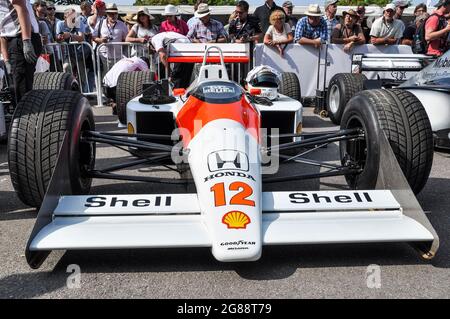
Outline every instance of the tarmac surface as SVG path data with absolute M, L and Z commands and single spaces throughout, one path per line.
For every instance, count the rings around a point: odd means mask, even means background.
M 373 244 L 281 246 L 264 247 L 262 257 L 258 262 L 238 263 L 221 263 L 215 260 L 208 249 L 165 249 L 53 252 L 40 269 L 32 271 L 26 263 L 24 252 L 28 238 L 35 221 L 36 211 L 22 204 L 15 194 L 9 176 L 6 144 L 0 144 L 0 298 L 259 298 L 450 298 L 450 169 L 450 153 L 435 152 L 431 176 L 425 188 L 418 196 L 419 201 L 440 238 L 440 248 L 436 257 L 431 262 L 422 261 L 414 249 L 405 243 Z M 183 192 L 184 186 L 171 187 L 133 182 L 95 180 L 90 194 L 107 194 Z M 344 178 L 327 178 L 317 181 L 272 184 L 268 190 L 285 190 L 345 188 Z M 304 108 L 304 131 L 311 131 L 337 129 L 329 121 L 313 114 L 311 108 Z M 120 162 L 128 154 L 109 146 L 102 145 L 97 149 L 97 165 L 102 165 Z M 115 119 L 106 108 L 95 108 L 97 131 L 118 130 Z M 318 159 L 329 161 L 338 160 L 338 145 L 331 145 L 315 154 Z M 81 272 L 79 286 L 71 280 L 70 265 L 77 265 Z M 159 168 L 150 172 L 156 176 L 175 177 L 175 173 Z M 289 173 L 296 165 L 284 168 L 280 174 Z M 150 170 L 140 167 L 136 173 L 147 174 Z

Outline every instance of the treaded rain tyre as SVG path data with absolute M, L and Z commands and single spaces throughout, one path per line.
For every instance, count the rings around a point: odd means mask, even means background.
M 359 164 L 363 170 L 361 174 L 345 176 L 350 187 L 357 189 L 373 189 L 376 185 L 380 164 L 380 155 L 379 134 L 384 132 L 402 171 L 414 193 L 419 193 L 426 184 L 431 170 L 433 159 L 433 139 L 430 121 L 422 104 L 412 93 L 404 90 L 394 89 L 389 90 L 380 89 L 364 91 L 358 94 L 350 100 L 342 117 L 341 129 L 354 128 L 362 128 L 366 134 L 363 142 L 342 141 L 340 145 L 341 160 L 344 165 L 350 160 Z M 354 143 L 362 143 L 356 148 Z
M 287 96 L 298 101 L 301 101 L 301 89 L 299 80 L 296 74 L 291 72 L 283 72 L 281 76 L 281 82 L 280 89 L 279 93 Z
M 155 76 L 154 72 L 148 71 L 135 71 L 131 72 L 124 72 L 120 74 L 118 80 L 116 90 L 116 103 L 117 113 L 120 123 L 125 124 L 127 123 L 126 105 L 133 98 L 142 94 L 142 85 L 153 81 Z
M 77 81 L 73 75 L 69 73 L 59 72 L 39 72 L 34 74 L 33 85 L 33 90 L 60 90 L 79 91 L 79 86 Z
M 85 194 L 89 192 L 91 179 L 84 176 L 83 172 L 89 168 L 93 168 L 95 163 L 95 147 L 91 144 L 80 142 L 82 131 L 95 130 L 93 111 L 87 99 L 77 92 L 58 90 L 34 90 L 27 93 L 17 106 L 12 122 L 9 136 L 8 153 L 8 158 L 11 181 L 18 196 L 23 203 L 33 207 L 40 208 L 58 159 L 59 152 L 65 133 L 69 133 L 69 140 L 68 169 L 72 193 L 77 194 Z
M 360 91 L 364 90 L 364 81 L 367 80 L 366 76 L 362 74 L 342 73 L 338 73 L 332 77 L 329 83 L 327 93 L 327 101 L 326 105 L 327 107 L 328 115 L 333 123 L 339 125 L 341 121 L 342 116 L 346 106 L 349 100 Z

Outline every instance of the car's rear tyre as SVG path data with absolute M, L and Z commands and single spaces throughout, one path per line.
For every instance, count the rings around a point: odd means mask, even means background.
M 116 91 L 116 103 L 117 113 L 120 123 L 125 124 L 127 123 L 126 105 L 133 98 L 142 94 L 142 86 L 144 83 L 148 83 L 154 80 L 155 76 L 155 73 L 150 71 L 135 71 L 131 72 L 124 72 L 120 74 L 117 82 Z
M 298 101 L 301 101 L 301 89 L 299 80 L 296 74 L 291 72 L 283 72 L 281 76 L 281 81 L 279 91 L 279 93 L 287 96 Z
M 93 111 L 87 99 L 77 92 L 60 90 L 34 90 L 27 93 L 17 106 L 11 126 L 8 149 L 8 158 L 11 181 L 18 196 L 22 202 L 30 206 L 40 208 L 58 159 L 59 152 L 65 133 L 69 133 L 69 150 L 67 168 L 73 194 L 84 194 L 89 192 L 91 179 L 86 177 L 85 171 L 95 166 L 95 145 L 82 142 L 80 138 L 84 131 L 95 129 Z
M 69 73 L 59 72 L 39 72 L 34 74 L 33 85 L 33 90 L 64 90 L 79 91 L 79 85 L 77 81 L 73 75 Z
M 355 164 L 364 170 L 359 174 L 346 176 L 349 186 L 356 189 L 373 189 L 376 185 L 379 173 L 380 164 L 380 149 L 379 136 L 384 132 L 402 171 L 414 193 L 419 193 L 427 182 L 433 162 L 433 139 L 431 125 L 425 110 L 419 100 L 410 92 L 397 89 L 388 90 L 380 89 L 363 91 L 350 100 L 343 115 L 340 129 L 359 128 L 364 131 L 365 137 L 359 140 L 347 141 L 342 141 L 340 145 L 341 159 L 343 165 Z
M 360 91 L 364 90 L 364 83 L 367 79 L 365 75 L 361 74 L 343 73 L 338 73 L 332 77 L 329 83 L 327 93 L 327 109 L 328 115 L 331 121 L 335 124 L 339 125 L 341 121 L 342 116 L 346 106 L 349 100 Z

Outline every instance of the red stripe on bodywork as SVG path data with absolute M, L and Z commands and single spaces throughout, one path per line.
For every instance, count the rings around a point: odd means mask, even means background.
M 220 119 L 229 119 L 241 123 L 259 143 L 260 125 L 260 115 L 250 103 L 249 104 L 243 96 L 240 101 L 227 104 L 213 104 L 204 102 L 193 96 L 190 96 L 178 114 L 176 120 L 178 127 L 182 129 L 180 133 L 181 134 L 184 147 L 187 147 L 189 143 L 200 129 L 208 123 Z

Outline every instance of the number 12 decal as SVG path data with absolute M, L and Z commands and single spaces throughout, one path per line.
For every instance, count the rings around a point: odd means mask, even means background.
M 255 206 L 255 202 L 252 200 L 246 199 L 253 194 L 252 188 L 247 184 L 243 182 L 234 182 L 229 185 L 229 191 L 239 191 L 238 193 L 231 197 L 230 201 L 230 205 L 238 205 Z M 225 187 L 223 181 L 222 183 L 218 183 L 212 186 L 210 190 L 214 193 L 215 206 L 225 206 L 226 202 Z

